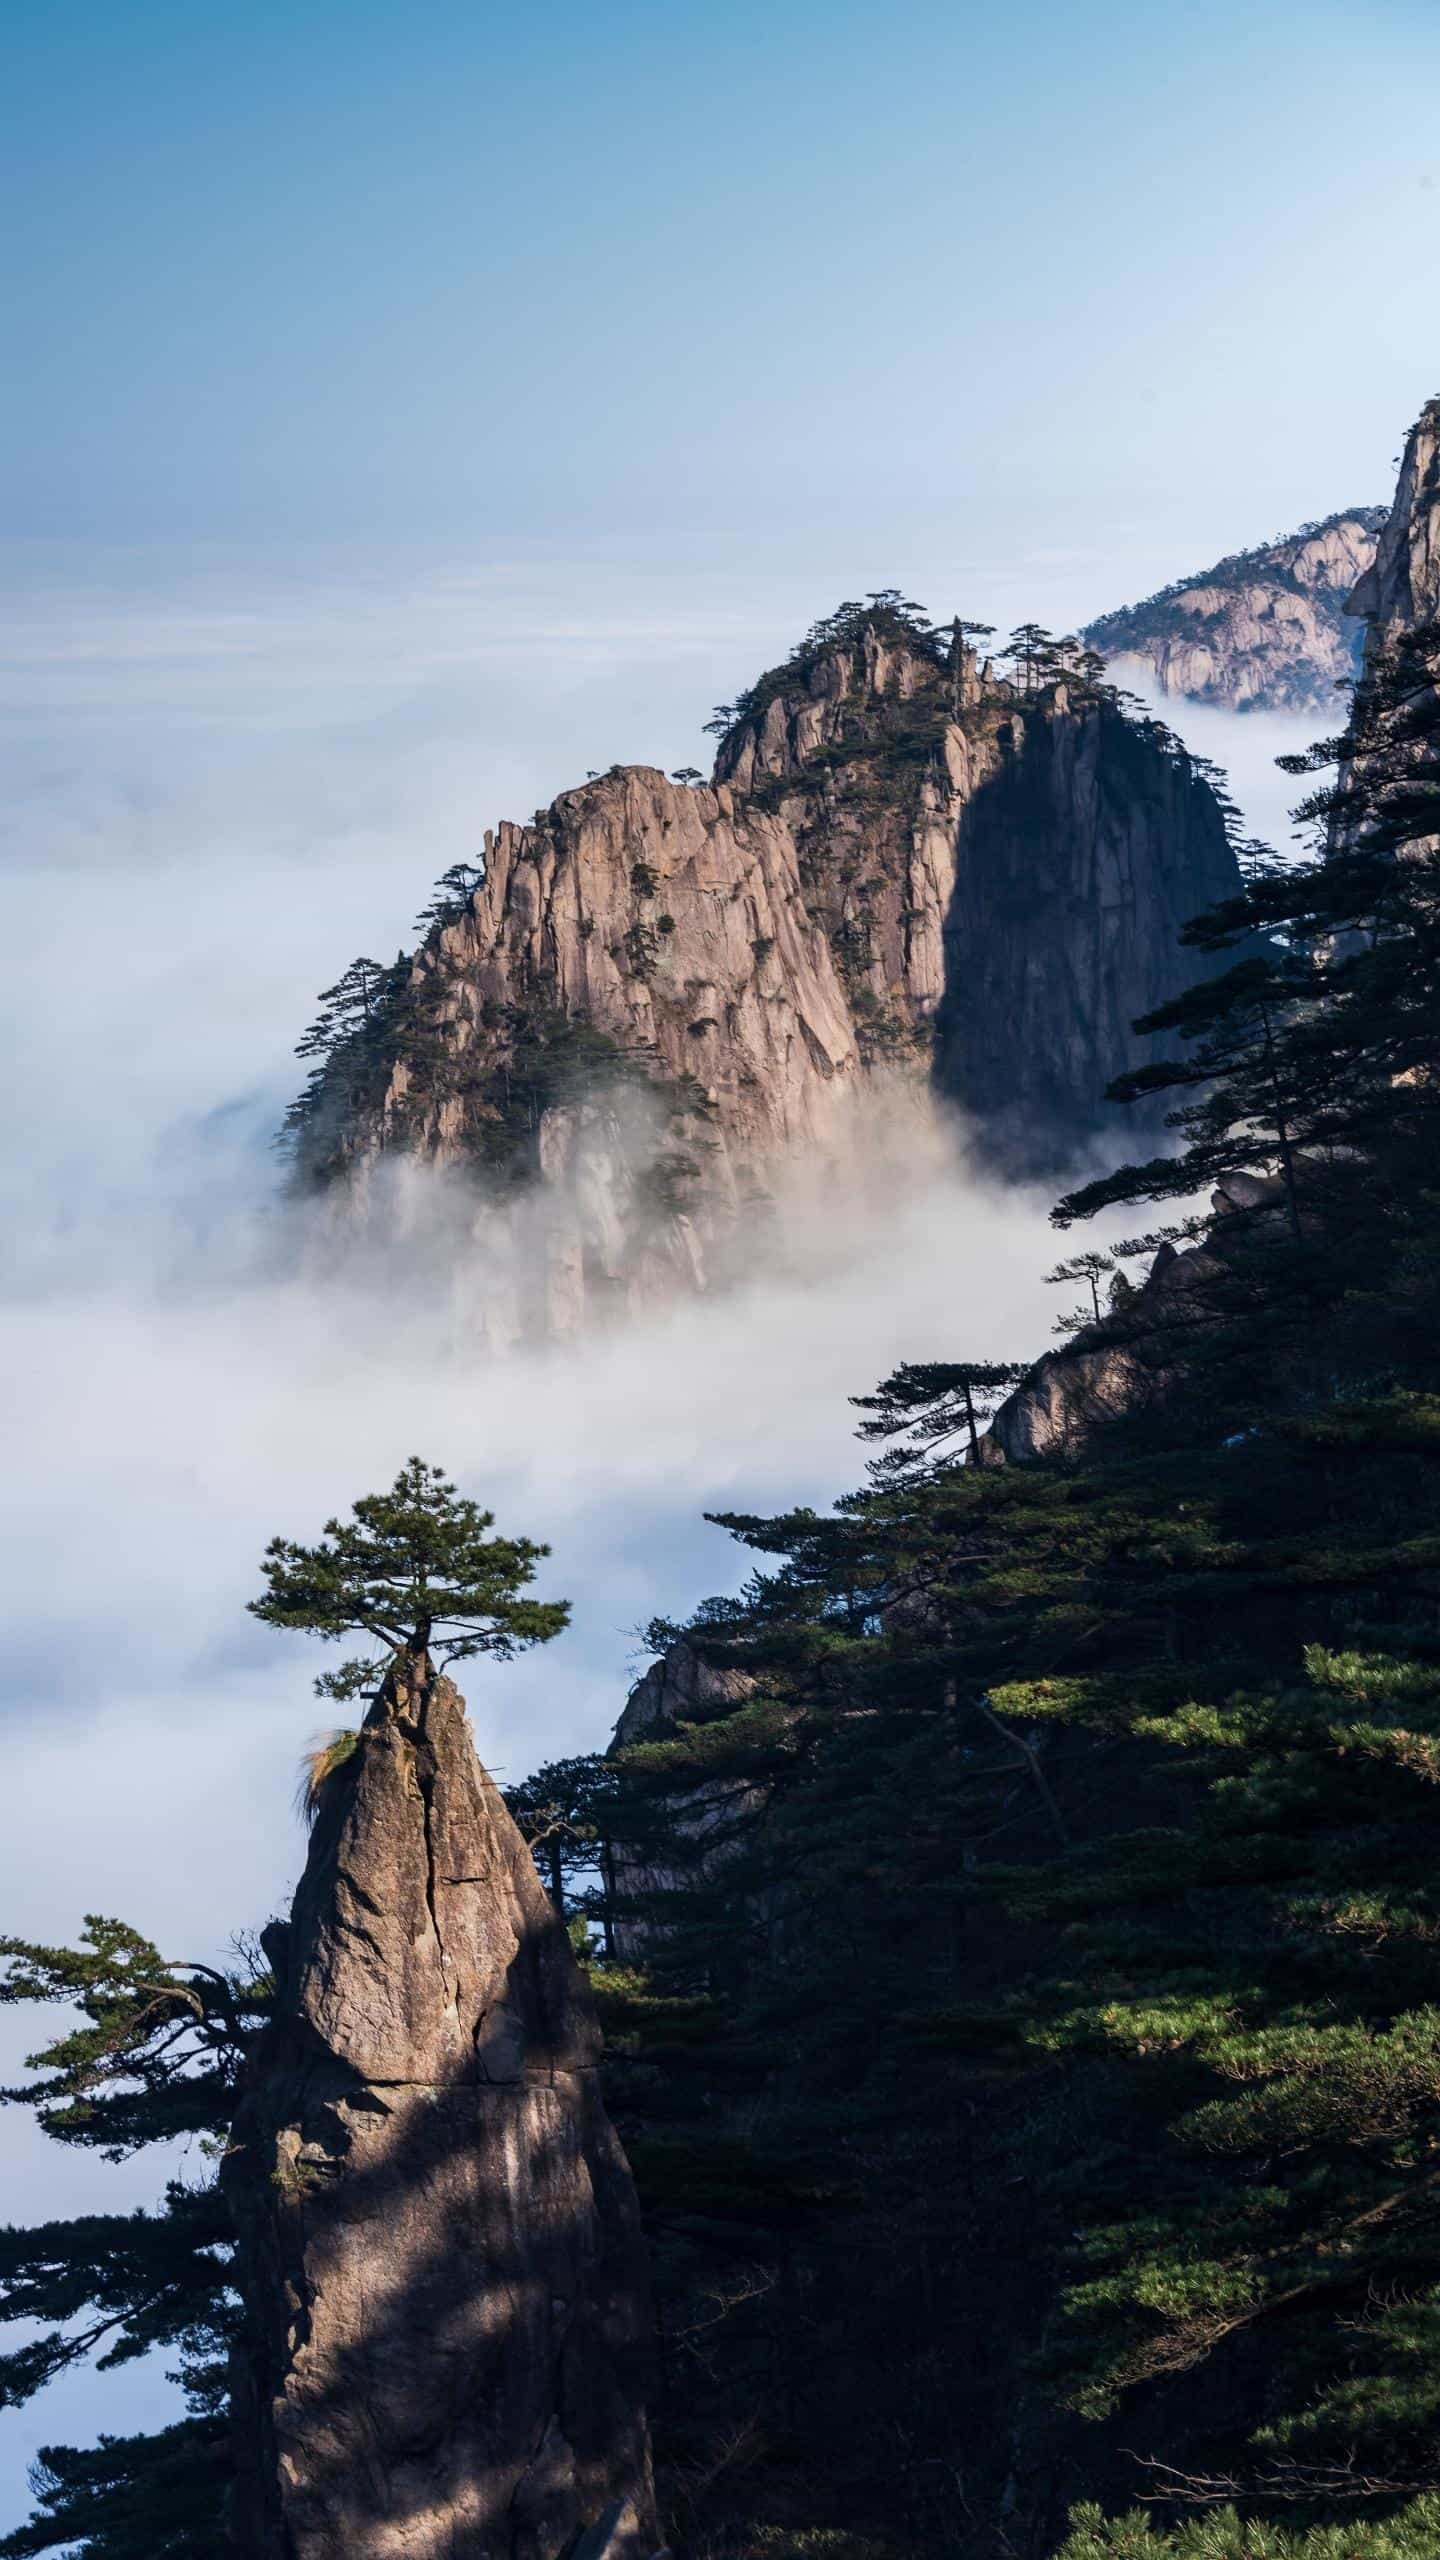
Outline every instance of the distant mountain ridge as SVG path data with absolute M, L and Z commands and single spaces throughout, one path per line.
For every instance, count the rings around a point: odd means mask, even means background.
M 1335 708 L 1335 687 L 1358 674 L 1363 643 L 1363 624 L 1346 610 L 1355 589 L 1370 568 L 1388 511 L 1382 507 L 1347 508 L 1264 545 L 1230 555 L 1199 574 L 1178 580 L 1136 605 L 1113 611 L 1088 625 L 1082 637 L 1121 672 L 1126 662 L 1143 667 L 1162 693 L 1234 709 L 1327 713 Z

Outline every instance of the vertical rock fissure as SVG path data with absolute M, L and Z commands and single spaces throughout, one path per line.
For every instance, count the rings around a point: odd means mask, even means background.
M 449 1992 L 449 1966 L 441 1927 L 436 1890 L 436 1858 L 434 1833 L 435 1757 L 426 1727 L 431 1684 L 422 1672 L 415 1752 L 416 1780 L 422 1807 L 424 1850 L 424 1894 L 442 1983 Z

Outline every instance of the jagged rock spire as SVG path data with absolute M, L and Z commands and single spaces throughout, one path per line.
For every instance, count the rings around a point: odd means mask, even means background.
M 511 1817 L 475 1753 L 458 1692 L 426 1662 L 401 1659 L 372 1707 L 353 1758 L 330 1780 L 289 1927 L 267 1934 L 281 1983 L 277 2022 L 243 2096 L 224 2173 L 239 2231 L 246 2323 L 236 2394 L 241 2479 L 234 2539 L 247 2560 L 560 2560 L 593 2542 L 611 2560 L 646 2560 L 657 2546 L 643 2396 L 648 2317 L 643 2248 L 632 2181 L 598 2091 L 599 2032 L 584 1981 Z

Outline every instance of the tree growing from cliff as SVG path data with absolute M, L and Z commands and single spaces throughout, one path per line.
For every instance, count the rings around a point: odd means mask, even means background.
M 363 954 L 352 961 L 336 982 L 320 993 L 319 1011 L 296 1045 L 296 1057 L 313 1062 L 305 1088 L 290 1105 L 275 1143 L 294 1158 L 314 1140 L 317 1128 L 336 1106 L 344 1113 L 351 1111 L 375 1068 L 383 1042 L 380 1036 L 408 974 L 407 957 L 401 952 L 390 969 Z
M 1076 1332 L 1086 1322 L 1100 1323 L 1102 1313 L 1099 1286 L 1101 1279 L 1115 1270 L 1115 1256 L 1104 1252 L 1088 1250 L 1057 1264 L 1045 1277 L 1047 1284 L 1083 1283 L 1090 1292 L 1091 1310 L 1088 1317 L 1083 1309 L 1061 1319 L 1057 1329 L 1069 1334 Z
M 1056 670 L 1057 642 L 1049 631 L 1031 621 L 1020 625 L 1012 632 L 1002 654 L 1013 663 L 1027 693 L 1046 682 Z
M 351 1658 L 315 1682 L 317 1695 L 351 1700 L 373 1685 L 386 1657 L 402 1653 L 447 1664 L 484 1653 L 504 1659 L 560 1633 L 569 1620 L 569 1603 L 529 1597 L 536 1566 L 551 1550 L 525 1538 L 489 1537 L 495 1515 L 462 1496 L 440 1470 L 413 1456 L 401 1469 L 388 1492 L 358 1498 L 347 1521 L 332 1517 L 314 1546 L 274 1537 L 263 1556 L 264 1595 L 248 1604 L 251 1613 L 269 1625 L 315 1633 L 328 1643 L 358 1634 L 371 1638 L 381 1653 Z
M 484 867 L 460 861 L 450 866 L 436 882 L 429 901 L 416 917 L 414 931 L 425 935 L 435 925 L 445 926 L 457 921 L 464 913 L 477 889 L 482 885 L 486 876 Z
M 1002 1397 L 1026 1375 L 1025 1364 L 971 1362 L 905 1363 L 883 1380 L 872 1395 L 850 1399 L 867 1417 L 856 1429 L 862 1439 L 893 1444 L 871 1466 L 871 1473 L 881 1481 L 918 1480 L 931 1470 L 940 1454 L 963 1436 L 969 1461 L 979 1463 L 979 1431 Z

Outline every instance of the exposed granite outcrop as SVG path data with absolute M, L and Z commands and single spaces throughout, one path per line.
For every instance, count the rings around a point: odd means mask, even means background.
M 487 1175 L 486 1221 L 531 1219 L 539 1270 L 516 1317 L 559 1331 L 658 1282 L 714 1282 L 787 1155 L 845 1163 L 865 1098 L 902 1089 L 918 1113 L 953 1102 L 997 1167 L 1042 1177 L 1060 1169 L 1102 1120 L 1105 1085 L 1152 1052 L 1129 1027 L 1174 988 L 1181 923 L 1236 886 L 1236 867 L 1209 784 L 1153 727 L 1129 720 L 1106 691 L 1060 681 L 1027 693 L 980 670 L 972 656 L 870 628 L 762 679 L 723 741 L 710 784 L 679 783 L 648 767 L 617 768 L 487 838 L 484 882 L 414 956 L 381 1027 L 370 1083 L 318 1114 L 300 1168 L 362 1191 L 375 1164 L 396 1150 Z M 537 1194 L 560 1204 L 549 1224 L 534 1225 Z
M 639 1849 L 632 1843 L 617 1843 L 612 1865 L 617 1907 L 613 1926 L 617 1951 L 629 1962 L 643 1959 L 665 1927 L 653 1914 L 665 1895 L 717 1874 L 737 1852 L 740 1829 L 761 1804 L 761 1793 L 741 1780 L 721 1778 L 698 1781 L 685 1795 L 668 1799 L 664 1841 Z M 681 1728 L 723 1718 L 741 1708 L 758 1687 L 754 1675 L 708 1661 L 695 1643 L 682 1635 L 651 1663 L 630 1692 L 610 1740 L 611 1754 L 642 1744 L 674 1738 Z M 643 1920 L 633 1905 L 647 1906 Z
M 280 1986 L 277 2019 L 243 2094 L 224 2173 L 238 2228 L 246 2321 L 236 2393 L 240 2486 L 235 2540 L 249 2560 L 566 2560 L 592 2530 L 609 2560 L 647 2560 L 657 2545 L 643 2398 L 649 2327 L 644 2258 L 633 2187 L 598 2089 L 599 2031 L 582 1977 L 513 1822 L 474 1752 L 458 1692 L 425 1664 L 402 1659 L 371 1710 L 355 1753 L 329 1782 L 289 1928 L 266 1934 Z
M 1233 556 L 1190 579 L 1182 580 L 1139 605 L 1109 613 L 1087 627 L 1085 638 L 1107 658 L 1115 675 L 1144 672 L 1163 693 L 1231 708 L 1334 713 L 1337 686 L 1358 673 L 1362 636 L 1346 617 L 1351 593 L 1370 570 L 1385 509 L 1348 509 L 1281 541 Z
M 1351 598 L 1350 613 L 1365 621 L 1364 667 L 1377 681 L 1356 705 L 1372 744 L 1341 767 L 1337 800 L 1330 814 L 1328 833 L 1332 855 L 1364 842 L 1371 781 L 1379 782 L 1378 813 L 1390 799 L 1383 768 L 1398 775 L 1426 753 L 1413 728 L 1420 690 L 1436 696 L 1440 653 L 1435 630 L 1440 621 L 1440 396 L 1428 401 L 1406 439 L 1393 505 L 1381 534 L 1374 564 Z M 1440 835 L 1411 836 L 1412 847 L 1433 857 L 1440 853 Z M 1405 670 L 1398 697 L 1385 706 L 1387 688 L 1403 658 Z M 1376 763 L 1376 738 L 1385 739 L 1381 768 Z
M 671 1643 L 664 1653 L 651 1663 L 630 1692 L 612 1738 L 612 1748 L 619 1749 L 671 1732 L 681 1723 L 693 1723 L 730 1712 L 752 1694 L 756 1684 L 753 1675 L 707 1662 L 691 1642 L 682 1637 Z
M 990 1465 L 1079 1456 L 1106 1425 L 1163 1405 L 1183 1382 L 1186 1332 L 1205 1321 L 1206 1298 L 1224 1290 L 1227 1275 L 1257 1236 L 1257 1221 L 1276 1222 L 1286 1214 L 1285 1186 L 1279 1178 L 1232 1172 L 1211 1194 L 1209 1222 L 1201 1240 L 1183 1250 L 1162 1243 L 1143 1282 L 1133 1289 L 1120 1282 L 1114 1309 L 1119 1321 L 1086 1329 L 1057 1353 L 1044 1355 L 1021 1385 L 998 1407 L 980 1443 L 980 1463 Z
M 1379 537 L 1372 566 L 1354 590 L 1348 609 L 1353 617 L 1368 619 L 1377 646 L 1399 631 L 1440 618 L 1440 398 L 1428 400 L 1406 441 L 1394 502 Z

